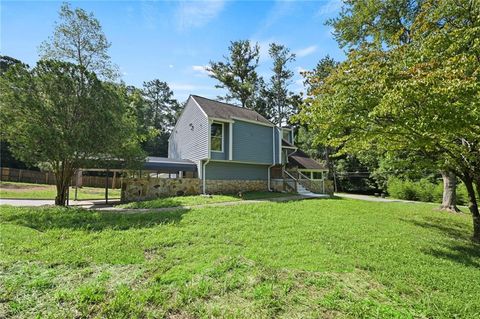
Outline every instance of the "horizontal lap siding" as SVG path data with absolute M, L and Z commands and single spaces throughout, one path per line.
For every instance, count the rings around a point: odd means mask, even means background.
M 209 126 L 207 117 L 205 115 L 190 97 L 182 114 L 178 120 L 177 124 L 173 131 L 169 140 L 169 152 L 168 157 L 176 159 L 187 159 L 196 162 L 200 177 L 200 160 L 208 157 L 208 134 Z
M 233 161 L 239 161 L 257 163 L 272 163 L 273 149 L 272 127 L 265 126 L 237 120 L 233 124 Z
M 210 161 L 206 166 L 206 176 L 207 180 L 267 180 L 268 176 L 267 170 L 268 166 L 264 165 L 244 164 L 238 163 L 218 162 Z

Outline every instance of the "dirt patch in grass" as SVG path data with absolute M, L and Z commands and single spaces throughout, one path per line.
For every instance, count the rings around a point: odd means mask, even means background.
M 47 185 L 42 185 L 22 184 L 17 184 L 5 182 L 0 182 L 0 191 L 2 190 L 17 191 L 19 192 L 33 190 L 46 190 L 51 188 L 53 186 Z

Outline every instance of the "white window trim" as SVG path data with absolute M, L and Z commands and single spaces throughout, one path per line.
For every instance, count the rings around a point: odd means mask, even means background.
M 211 152 L 220 153 L 224 153 L 224 138 L 225 132 L 224 127 L 224 123 L 215 121 L 213 121 L 210 126 L 210 145 L 211 143 L 211 128 L 213 124 L 220 124 L 222 127 L 222 134 L 221 149 L 220 151 L 216 150 L 211 150 Z
M 229 122 L 229 159 L 230 161 L 233 160 L 233 121 L 231 122 Z

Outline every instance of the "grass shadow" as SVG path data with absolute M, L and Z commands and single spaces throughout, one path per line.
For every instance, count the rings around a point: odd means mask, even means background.
M 423 251 L 426 253 L 438 258 L 449 260 L 469 267 L 480 268 L 480 245 L 472 243 L 470 246 L 466 246 L 458 245 L 447 246 L 448 251 L 444 250 L 434 249 Z
M 480 245 L 471 241 L 471 234 L 467 231 L 465 231 L 465 225 L 459 222 L 450 220 L 447 221 L 443 218 L 433 217 L 423 221 L 407 219 L 401 219 L 421 228 L 432 230 L 455 241 L 446 241 L 443 245 L 445 249 L 430 248 L 432 249 L 423 249 L 423 252 L 437 258 L 448 260 L 470 267 L 480 268 Z M 464 243 L 458 244 L 459 240 Z
M 35 229 L 39 231 L 44 231 L 52 229 L 64 229 L 94 231 L 101 231 L 107 229 L 123 230 L 132 229 L 150 228 L 160 224 L 168 224 L 180 222 L 189 209 L 179 209 L 171 211 L 161 212 L 129 212 L 125 213 L 113 212 L 103 212 L 74 208 L 17 208 L 12 212 L 0 214 L 0 222 L 5 223 L 11 223 Z
M 445 219 L 441 218 L 429 218 L 429 221 L 425 220 L 421 221 L 419 220 L 405 219 L 401 219 L 402 221 L 410 223 L 421 228 L 433 230 L 449 237 L 453 239 L 470 240 L 469 234 L 465 232 L 464 224 L 456 222 L 449 220 L 447 225 Z

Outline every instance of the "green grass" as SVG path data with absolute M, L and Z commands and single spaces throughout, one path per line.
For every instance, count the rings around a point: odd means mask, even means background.
M 11 199 L 54 199 L 56 195 L 56 189 L 55 185 L 9 182 L 0 182 L 0 198 Z M 105 198 L 105 189 L 103 188 L 83 187 L 78 189 L 78 200 L 101 199 Z M 109 198 L 120 198 L 120 189 L 109 189 Z M 74 196 L 75 188 L 71 186 L 70 191 L 70 199 L 73 200 Z
M 291 196 L 291 194 L 268 192 L 247 192 L 240 197 L 236 195 L 217 195 L 205 196 L 201 195 L 189 196 L 179 196 L 158 198 L 156 199 L 129 203 L 118 205 L 118 207 L 127 208 L 138 208 L 147 209 L 158 208 L 201 205 L 215 203 L 230 202 L 246 200 L 253 200 Z
M 33 317 L 71 318 L 86 317 L 119 318 L 351 318 L 478 318 L 480 314 L 480 247 L 471 243 L 471 217 L 467 214 L 452 214 L 435 211 L 427 204 L 384 203 L 331 199 L 207 208 L 158 213 L 103 213 L 77 209 L 0 207 L 0 317 L 28 318 Z

